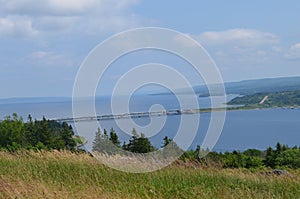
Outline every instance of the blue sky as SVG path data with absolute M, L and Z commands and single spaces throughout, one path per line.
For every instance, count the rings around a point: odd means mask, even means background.
M 225 81 L 234 81 L 267 77 L 290 76 L 300 76 L 300 26 L 299 22 L 300 14 L 300 1 L 273 1 L 269 0 L 261 1 L 215 1 L 172 1 L 112 0 L 43 0 L 0 0 L 0 98 L 44 96 L 71 96 L 74 80 L 81 63 L 89 52 L 99 43 L 110 36 L 124 30 L 148 26 L 155 26 L 173 29 L 189 35 L 204 46 L 219 68 Z M 117 69 L 106 78 L 117 78 L 119 74 Z

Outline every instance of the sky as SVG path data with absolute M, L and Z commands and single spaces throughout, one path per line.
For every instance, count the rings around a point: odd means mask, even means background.
M 101 42 L 113 35 L 128 29 L 147 27 L 160 27 L 173 29 L 189 36 L 196 40 L 205 48 L 220 70 L 223 80 L 227 82 L 261 78 L 293 76 L 300 76 L 300 2 L 295 0 L 287 1 L 258 0 L 246 1 L 219 1 L 215 0 L 207 1 L 192 0 L 188 1 L 175 1 L 167 0 L 163 1 L 127 0 L 19 0 L 0 0 L 0 98 L 23 97 L 40 97 L 71 96 L 75 79 L 81 64 L 90 51 Z M 116 80 L 122 75 L 118 67 L 106 76 L 107 80 L 112 79 Z M 151 61 L 151 52 L 147 58 L 139 55 L 137 59 L 139 63 Z M 103 93 L 112 87 L 103 85 Z M 131 63 L 129 59 L 125 59 L 119 64 Z M 192 84 L 199 84 L 191 75 Z

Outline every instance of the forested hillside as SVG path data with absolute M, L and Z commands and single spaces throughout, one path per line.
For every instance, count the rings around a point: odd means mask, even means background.
M 300 90 L 296 90 L 298 91 L 288 91 L 271 93 L 269 92 L 259 93 L 237 97 L 232 100 L 227 104 L 232 105 L 246 105 L 244 106 L 257 105 L 263 107 L 275 107 L 275 106 L 279 107 L 296 106 L 300 106 Z

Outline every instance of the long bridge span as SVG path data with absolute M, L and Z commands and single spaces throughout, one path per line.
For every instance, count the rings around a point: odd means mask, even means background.
M 104 120 L 124 119 L 133 118 L 138 118 L 155 116 L 174 115 L 188 114 L 192 114 L 199 113 L 199 109 L 188 109 L 182 110 L 178 109 L 176 110 L 167 110 L 161 111 L 145 112 L 141 112 L 127 113 L 114 115 L 110 114 L 106 115 L 90 116 L 79 117 L 75 118 L 69 118 L 53 119 L 56 120 L 58 122 L 68 122 L 66 123 L 75 122 L 79 122 L 88 121 L 99 120 L 97 121 Z

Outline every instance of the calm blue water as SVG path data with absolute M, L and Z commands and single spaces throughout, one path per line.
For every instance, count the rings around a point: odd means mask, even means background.
M 221 135 L 217 143 L 213 149 L 217 151 L 236 150 L 244 150 L 250 148 L 264 149 L 269 146 L 274 146 L 278 141 L 289 146 L 300 145 L 300 109 L 279 109 L 252 110 L 242 111 L 228 111 L 225 124 Z M 40 119 L 43 115 L 50 119 L 72 117 L 72 105 L 70 101 L 63 102 L 45 102 L 23 103 L 0 104 L 0 119 L 15 112 L 26 119 L 29 113 L 35 118 Z M 175 97 L 170 95 L 158 96 L 138 96 L 131 99 L 129 107 L 131 112 L 142 111 L 148 111 L 153 104 L 161 104 L 166 109 L 179 109 L 180 105 Z M 166 122 L 162 129 L 158 133 L 154 132 L 142 132 L 148 135 L 156 134 L 149 138 L 156 147 L 162 146 L 162 140 L 164 136 L 174 137 L 178 129 L 181 117 L 180 115 L 166 116 Z M 195 148 L 197 145 L 202 143 L 204 137 L 210 121 L 210 113 L 200 113 L 200 126 L 191 148 Z M 100 121 L 101 127 L 108 130 L 113 126 L 122 141 L 129 139 L 130 135 L 119 129 L 117 124 L 112 120 Z M 95 105 L 96 105 L 97 114 L 106 114 L 110 113 L 110 98 L 97 98 Z M 91 143 L 96 129 L 89 129 L 89 122 L 85 122 L 86 129 L 82 132 L 77 132 L 81 135 L 85 136 Z M 210 102 L 209 98 L 199 98 L 200 108 L 210 107 Z M 145 126 L 150 123 L 150 118 L 139 118 L 134 120 L 138 125 Z M 189 115 L 191 124 L 195 118 L 199 115 Z M 185 96 L 185 103 L 189 103 L 189 96 Z M 155 120 L 162 120 L 158 116 Z M 131 130 L 131 125 L 127 127 Z M 230 99 L 235 96 L 229 96 Z M 189 107 L 193 109 L 198 107 Z M 126 122 L 126 119 L 122 122 Z

